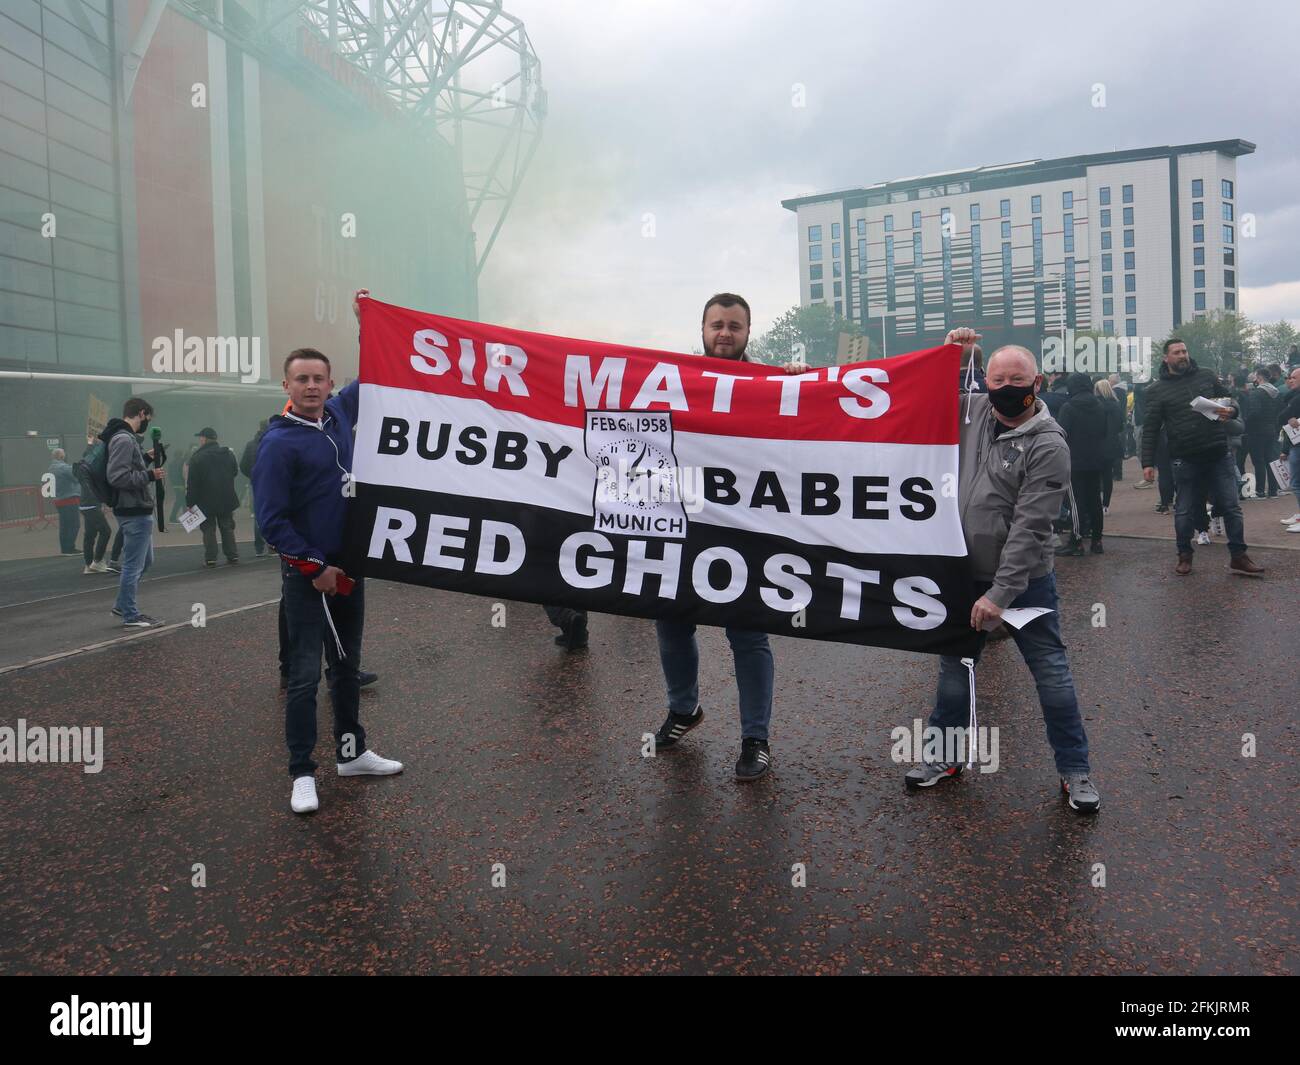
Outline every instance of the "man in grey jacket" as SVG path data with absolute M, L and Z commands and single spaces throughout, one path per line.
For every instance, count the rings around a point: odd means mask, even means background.
M 124 627 L 147 628 L 160 626 L 162 622 L 141 612 L 136 605 L 136 593 L 141 577 L 153 561 L 152 529 L 155 501 L 154 482 L 163 478 L 164 470 L 156 466 L 149 467 L 136 436 L 146 431 L 153 413 L 151 406 L 141 397 L 131 397 L 124 403 L 122 419 L 112 418 L 100 435 L 107 450 L 106 477 L 114 494 L 113 511 L 124 539 L 124 549 L 118 596 L 111 613 L 122 618 Z
M 963 529 L 978 596 L 972 607 L 970 624 L 980 631 L 981 649 L 986 628 L 996 625 L 1006 607 L 1044 607 L 1050 611 L 1011 633 L 1034 677 L 1062 791 L 1075 811 L 1093 813 L 1100 807 L 1100 795 L 1090 779 L 1088 744 L 1061 632 L 1054 569 L 1054 538 L 1052 523 L 1070 483 L 1070 454 L 1064 433 L 1037 394 L 1043 379 L 1030 352 L 1020 346 L 1007 346 L 994 351 L 986 372 L 987 395 L 970 395 L 962 401 L 965 414 L 959 427 L 959 498 Z M 965 728 L 969 720 L 970 694 L 968 670 L 960 658 L 942 655 L 936 704 L 928 724 L 941 729 Z M 909 788 L 927 787 L 962 774 L 962 764 L 935 762 L 921 764 L 906 774 Z M 979 339 L 972 329 L 954 329 L 945 342 L 969 346 Z

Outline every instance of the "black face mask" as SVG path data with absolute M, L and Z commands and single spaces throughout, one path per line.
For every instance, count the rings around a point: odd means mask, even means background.
M 143 435 L 147 431 L 150 424 L 150 419 L 144 419 L 141 423 L 136 435 Z
M 991 403 L 998 412 L 1009 418 L 1017 417 L 1033 407 L 1035 391 L 1033 384 L 1025 386 L 1006 385 L 988 392 Z

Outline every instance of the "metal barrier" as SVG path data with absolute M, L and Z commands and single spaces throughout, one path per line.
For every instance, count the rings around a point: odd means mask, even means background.
M 22 486 L 11 488 L 0 488 L 0 529 L 22 527 L 26 529 L 44 528 L 58 523 L 54 500 L 43 498 L 39 486 Z

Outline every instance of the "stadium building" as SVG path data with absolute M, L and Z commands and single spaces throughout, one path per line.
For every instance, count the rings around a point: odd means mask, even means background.
M 478 276 L 536 146 L 546 107 L 539 66 L 523 25 L 495 0 L 288 0 L 0 0 L 0 489 L 34 485 L 58 444 L 79 457 L 88 427 L 118 412 L 128 394 L 148 395 L 174 447 L 208 424 L 237 449 L 279 405 L 282 356 L 295 347 L 316 347 L 330 355 L 339 385 L 356 375 L 357 333 L 350 297 L 361 286 L 387 301 L 463 317 L 476 318 Z M 0 508 L 0 523 L 25 506 L 12 491 Z

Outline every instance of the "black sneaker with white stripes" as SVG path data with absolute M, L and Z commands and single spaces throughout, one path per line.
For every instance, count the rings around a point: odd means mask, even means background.
M 771 764 L 770 748 L 766 741 L 755 738 L 743 738 L 741 752 L 735 771 L 737 780 L 746 781 L 757 779 L 767 773 Z
M 145 614 L 139 614 L 135 618 L 123 620 L 123 628 L 152 628 L 161 627 L 164 623 L 160 620 Z
M 667 719 L 655 735 L 656 749 L 668 747 L 674 745 L 688 732 L 700 724 L 704 717 L 701 706 L 697 705 L 693 714 L 686 715 L 669 712 Z

